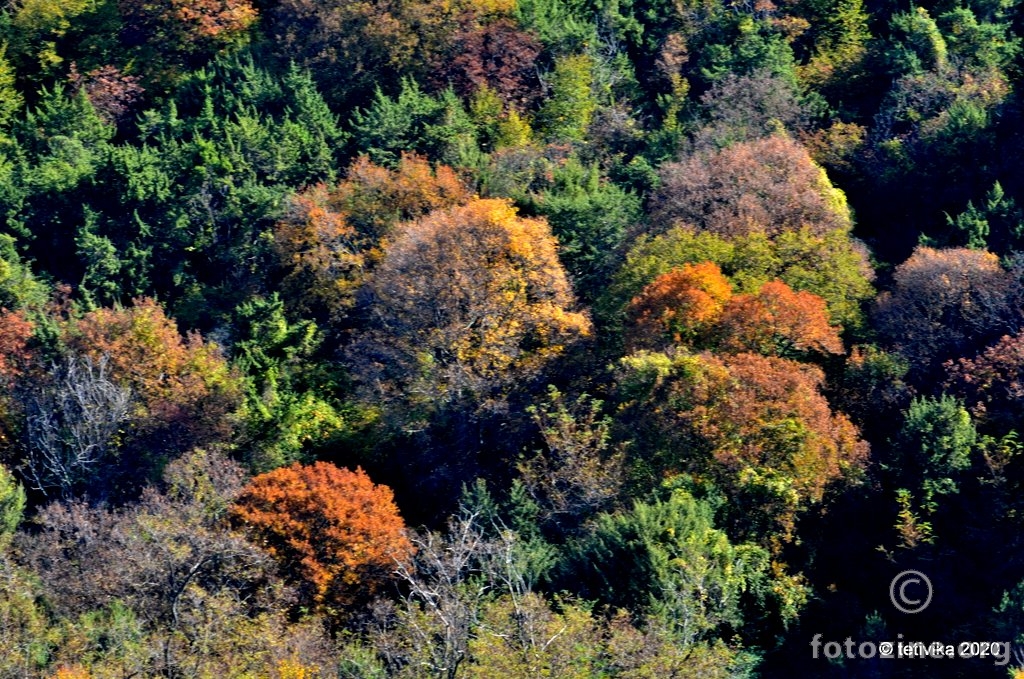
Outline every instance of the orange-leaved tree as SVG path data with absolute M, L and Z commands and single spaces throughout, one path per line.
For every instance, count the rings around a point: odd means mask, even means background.
M 7 382 L 13 378 L 17 377 L 24 369 L 31 356 L 31 352 L 28 348 L 28 342 L 32 336 L 34 325 L 25 316 L 23 312 L 0 309 L 0 393 Z
M 15 427 L 12 418 L 11 410 L 18 410 L 17 399 L 12 398 L 14 386 L 18 377 L 24 372 L 32 358 L 32 352 L 27 345 L 33 334 L 34 325 L 25 316 L 23 312 L 0 309 L 0 456 L 4 455 L 5 449 L 10 442 L 9 434 Z
M 628 310 L 635 323 L 634 340 L 646 344 L 669 335 L 676 343 L 690 343 L 717 322 L 732 294 L 732 287 L 717 265 L 710 261 L 696 264 L 688 264 L 661 275 L 645 287 L 641 293 L 631 301 Z
M 782 281 L 776 280 L 764 284 L 755 294 L 734 296 L 727 304 L 719 320 L 718 332 L 720 336 L 719 348 L 733 352 L 752 352 L 768 355 L 786 356 L 808 352 L 831 354 L 841 354 L 844 350 L 838 327 L 831 325 L 825 299 L 806 291 L 795 291 Z
M 335 193 L 337 202 L 347 213 L 353 225 L 361 235 L 375 240 L 387 235 L 391 228 L 400 221 L 416 219 L 431 211 L 465 203 L 471 196 L 470 190 L 451 167 L 441 164 L 433 168 L 427 159 L 412 153 L 403 152 L 396 168 L 392 170 L 375 164 L 366 156 L 359 156 L 348 169 L 345 181 L 338 185 Z
M 294 464 L 255 477 L 237 499 L 231 511 L 234 522 L 279 560 L 285 575 L 295 580 L 307 602 L 328 612 L 372 594 L 388 579 L 398 565 L 411 557 L 413 550 L 389 487 L 374 484 L 361 468 L 352 471 L 321 461 L 309 466 Z
M 806 291 L 795 291 L 782 281 L 776 280 L 765 283 L 753 294 L 734 295 L 731 284 L 715 263 L 705 262 L 697 264 L 688 264 L 659 276 L 634 297 L 627 309 L 633 322 L 626 337 L 633 348 L 661 348 L 673 344 L 737 353 L 747 352 L 801 358 L 807 353 L 838 354 L 843 352 L 843 344 L 839 336 L 840 328 L 831 324 L 825 299 Z
M 274 231 L 274 243 L 279 263 L 285 272 L 282 287 L 285 298 L 296 311 L 304 315 L 313 314 L 321 310 L 330 316 L 340 316 L 353 304 L 355 291 L 361 283 L 363 270 L 366 263 L 365 246 L 338 205 L 335 197 L 325 185 L 317 185 L 291 198 L 285 218 L 276 225 Z

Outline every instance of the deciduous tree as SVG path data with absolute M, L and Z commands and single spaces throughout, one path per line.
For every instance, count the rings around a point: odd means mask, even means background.
M 433 61 L 432 56 L 444 46 L 454 32 L 457 14 L 450 5 L 442 5 L 424 0 L 382 0 L 310 2 L 306 0 L 281 0 L 272 11 L 271 30 L 283 55 L 310 68 L 335 102 L 341 104 L 349 97 L 356 99 L 370 95 L 375 84 L 388 83 L 391 90 L 403 75 L 422 75 Z
M 12 311 L 28 308 L 42 308 L 48 300 L 50 290 L 33 273 L 32 269 L 19 254 L 17 241 L 8 234 L 0 234 L 0 309 L 6 308 Z M 0 161 L 0 173 L 4 172 Z M 0 193 L 0 201 L 4 200 Z
M 165 76 L 182 67 L 194 66 L 196 57 L 207 58 L 224 48 L 243 43 L 247 38 L 247 33 L 256 23 L 258 16 L 254 5 L 248 0 L 158 0 L 154 2 L 139 0 L 117 0 L 124 24 L 122 35 L 124 41 L 131 46 L 144 46 L 151 59 L 156 55 L 155 63 L 147 64 L 149 69 L 164 69 L 164 73 L 156 72 L 157 77 Z
M 1013 336 L 1006 335 L 974 357 L 947 361 L 944 365 L 947 375 L 945 386 L 950 392 L 964 398 L 967 406 L 975 417 L 1002 430 L 1016 428 L 1024 406 L 1024 334 L 1019 332 Z
M 707 122 L 696 134 L 692 144 L 692 149 L 711 152 L 738 142 L 743 142 L 768 137 L 779 132 L 780 128 L 793 133 L 803 130 L 807 123 L 807 114 L 801 107 L 794 84 L 767 71 L 759 71 L 751 74 L 730 74 L 715 83 L 701 98 Z
M 155 300 L 141 297 L 131 307 L 120 309 L 100 308 L 71 323 L 66 332 L 66 340 L 71 348 L 98 362 L 102 356 L 109 360 L 110 379 L 132 390 L 144 410 L 133 414 L 140 432 L 162 431 L 164 446 L 181 454 L 190 447 L 222 438 L 231 431 L 228 416 L 237 405 L 241 394 L 238 378 L 231 370 L 215 344 L 205 341 L 196 332 L 183 337 L 174 323 Z
M 296 596 L 275 577 L 272 557 L 228 528 L 225 514 L 244 483 L 244 474 L 237 464 L 212 451 L 195 451 L 167 466 L 163 489 L 148 488 L 139 501 L 117 509 L 76 503 L 48 505 L 38 516 L 39 530 L 32 536 L 20 535 L 17 544 L 23 559 L 41 578 L 48 608 L 60 623 L 47 639 L 54 645 L 47 657 L 54 667 L 91 669 L 89 676 L 122 676 L 134 673 L 150 676 L 169 676 L 187 669 L 199 676 L 287 676 L 280 668 L 308 663 L 325 645 L 316 619 L 301 623 L 287 620 L 288 605 Z M 329 663 L 327 652 L 316 659 Z
M 597 100 L 594 94 L 594 61 L 588 54 L 563 56 L 557 60 L 553 71 L 549 76 L 551 94 L 536 115 L 539 131 L 549 140 L 562 142 L 583 141 L 587 129 L 597 108 Z
M 619 421 L 634 438 L 633 473 L 646 476 L 686 472 L 712 481 L 729 497 L 728 524 L 734 535 L 760 541 L 775 550 L 792 538 L 795 518 L 809 507 L 821 502 L 828 484 L 844 478 L 854 478 L 866 459 L 868 447 L 846 416 L 833 412 L 821 391 L 824 375 L 819 368 L 781 358 L 744 354 L 717 356 L 678 352 L 673 356 L 640 352 L 620 360 L 618 374 L 619 394 L 625 408 Z
M 84 90 L 90 102 L 96 110 L 107 122 L 115 124 L 123 123 L 133 111 L 136 104 L 145 90 L 139 83 L 139 77 L 125 74 L 115 66 L 107 65 L 94 69 L 84 74 L 79 73 L 74 63 L 69 78 L 75 88 Z
M 285 216 L 274 228 L 274 243 L 279 262 L 286 272 L 283 283 L 285 297 L 296 312 L 305 315 L 323 313 L 335 318 L 342 316 L 353 305 L 355 292 L 361 283 L 367 248 L 347 219 L 347 215 L 335 207 L 335 198 L 324 185 L 318 185 L 292 197 Z
M 399 226 L 368 286 L 373 326 L 357 340 L 349 356 L 366 389 L 388 402 L 398 398 L 410 406 L 431 409 L 451 403 L 477 403 L 502 396 L 502 390 L 533 375 L 544 363 L 590 331 L 589 319 L 573 309 L 573 294 L 557 256 L 555 242 L 545 221 L 519 218 L 507 201 L 476 199 L 464 206 L 436 211 L 423 218 Z
M 27 475 L 35 490 L 46 496 L 67 498 L 89 490 L 103 498 L 111 492 L 119 457 L 120 434 L 131 413 L 131 390 L 112 381 L 106 356 L 94 363 L 91 359 L 68 356 L 63 363 L 54 365 L 48 374 L 22 389 L 26 412 L 24 432 L 25 446 L 28 453 Z
M 398 221 L 416 219 L 433 210 L 453 206 L 469 200 L 469 191 L 451 168 L 443 165 L 432 167 L 425 158 L 404 152 L 396 168 L 391 169 L 375 164 L 366 156 L 358 157 L 349 168 L 345 180 L 333 189 L 321 184 L 305 190 L 292 198 L 287 213 L 274 229 L 275 246 L 281 266 L 285 269 L 284 290 L 288 303 L 299 313 L 336 319 L 344 315 L 355 302 L 355 292 L 364 282 L 366 273 L 380 257 L 381 243 Z
M 0 555 L 5 553 L 16 530 L 21 522 L 26 504 L 26 497 L 24 489 L 11 472 L 0 463 Z
M 564 534 L 574 529 L 583 520 L 613 502 L 621 490 L 624 452 L 611 441 L 611 418 L 601 416 L 602 402 L 585 395 L 568 404 L 565 396 L 554 387 L 550 387 L 546 402 L 527 409 L 540 431 L 545 447 L 531 458 L 522 460 L 518 466 L 522 483 L 541 509 L 542 519 Z
M 298 585 L 306 602 L 324 610 L 338 612 L 337 608 L 367 598 L 389 579 L 397 564 L 403 564 L 412 554 L 412 547 L 405 533 L 404 524 L 388 487 L 374 484 L 362 470 L 350 471 L 324 461 L 308 466 L 294 465 L 256 476 L 240 495 L 231 510 L 233 520 L 278 560 L 284 573 Z
M 717 265 L 711 261 L 695 264 L 688 264 L 659 276 L 642 290 L 629 304 L 628 312 L 635 325 L 630 334 L 634 337 L 634 344 L 658 346 L 666 337 L 677 343 L 691 344 L 715 327 L 732 295 L 732 287 Z
M 358 157 L 346 172 L 346 180 L 336 188 L 334 200 L 362 237 L 368 239 L 377 245 L 376 241 L 386 236 L 398 222 L 416 219 L 432 211 L 459 205 L 469 200 L 472 191 L 451 167 L 441 164 L 433 165 L 425 158 L 410 152 L 402 152 L 396 167 L 388 168 L 375 164 L 366 156 Z
M 165 471 L 166 491 L 148 487 L 142 499 L 119 509 L 92 507 L 83 502 L 52 503 L 39 513 L 40 534 L 18 538 L 26 563 L 38 568 L 48 592 L 49 602 L 56 615 L 75 617 L 118 600 L 143 614 L 147 620 L 166 624 L 172 631 L 192 605 L 201 602 L 202 594 L 227 589 L 255 595 L 249 603 L 257 608 L 270 602 L 255 596 L 262 585 L 263 595 L 272 596 L 268 555 L 222 528 L 226 509 L 245 479 L 239 466 L 216 452 L 197 451 L 170 464 Z
M 655 238 L 642 237 L 627 254 L 625 263 L 612 281 L 598 307 L 602 316 L 614 319 L 643 288 L 661 275 L 674 269 L 707 261 L 717 264 L 738 293 L 755 293 L 766 283 L 778 278 L 795 291 L 805 291 L 819 296 L 826 301 L 830 322 L 851 330 L 860 328 L 864 320 L 861 305 L 875 293 L 871 284 L 873 275 L 864 246 L 844 232 L 836 231 L 817 237 L 808 229 L 783 233 L 772 239 L 761 233 L 729 239 L 682 224 Z
M 726 304 L 716 329 L 719 348 L 734 352 L 748 352 L 796 358 L 811 352 L 823 354 L 842 354 L 844 350 L 838 328 L 830 324 L 825 302 L 821 297 L 806 291 L 795 291 L 783 282 L 776 280 L 763 284 L 756 294 L 735 296 Z
M 853 224 L 844 194 L 832 185 L 822 168 L 818 167 L 800 144 L 786 137 L 773 136 L 735 144 L 717 152 L 697 153 L 679 162 L 664 165 L 661 172 L 662 186 L 652 201 L 652 218 L 664 231 L 679 221 L 730 239 L 761 231 L 773 237 L 783 232 L 809 229 L 813 235 L 822 236 L 832 231 L 848 232 Z
M 972 354 L 1000 336 L 1018 331 L 1022 318 L 1011 302 L 1011 277 L 1001 266 L 997 257 L 987 252 L 960 248 L 940 250 L 919 246 L 908 260 L 895 269 L 893 290 L 880 295 L 875 312 L 876 325 L 887 342 L 910 362 L 912 379 L 916 381 L 928 378 L 944 361 Z
M 539 95 L 540 84 L 535 63 L 543 48 L 535 36 L 520 29 L 510 19 L 499 19 L 480 26 L 472 25 L 458 32 L 453 39 L 451 52 L 443 55 L 434 76 L 440 86 L 451 84 L 461 96 L 468 97 L 481 88 L 486 87 L 496 93 L 504 103 L 518 110 L 528 110 Z
M 28 345 L 34 331 L 34 324 L 28 320 L 23 312 L 11 311 L 0 307 L 0 389 L 9 389 L 13 380 L 25 370 L 32 355 Z
M 634 322 L 628 333 L 634 347 L 664 348 L 667 342 L 699 348 L 707 348 L 736 353 L 747 352 L 794 358 L 800 358 L 811 352 L 836 354 L 844 351 L 838 328 L 830 324 L 825 300 L 807 291 L 794 292 L 787 284 L 777 280 L 765 283 L 753 294 L 733 295 L 730 283 L 713 262 L 705 262 L 676 269 L 654 279 L 630 304 L 628 311 Z

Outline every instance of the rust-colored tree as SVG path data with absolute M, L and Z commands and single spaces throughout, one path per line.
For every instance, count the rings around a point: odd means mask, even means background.
M 676 163 L 667 163 L 662 170 L 662 186 L 652 201 L 652 218 L 662 231 L 677 223 L 687 223 L 729 239 L 761 231 L 773 237 L 783 232 L 808 228 L 813 235 L 820 236 L 836 230 L 848 231 L 853 226 L 844 194 L 833 186 L 822 168 L 815 164 L 804 147 L 789 138 L 774 136 L 735 144 L 727 148 L 707 154 L 698 153 Z
M 827 484 L 864 459 L 868 446 L 859 439 L 856 429 L 843 414 L 834 414 L 821 391 L 825 376 L 818 368 L 775 357 L 764 357 L 751 354 L 738 354 L 721 359 L 730 375 L 731 388 L 709 403 L 708 418 L 695 422 L 697 430 L 713 445 L 715 459 L 742 478 L 744 472 L 751 468 L 781 472 L 792 479 L 792 486 L 807 503 L 821 502 Z
M 407 562 L 413 551 L 391 491 L 387 486 L 375 485 L 361 469 L 350 471 L 325 462 L 318 462 L 310 466 L 293 465 L 255 477 L 238 498 L 231 511 L 233 520 L 280 562 L 283 572 L 296 581 L 307 603 L 328 611 L 349 605 L 371 595 L 390 578 L 397 565 Z
M 169 9 L 171 16 L 180 23 L 182 28 L 188 35 L 214 39 L 225 40 L 254 23 L 256 19 L 256 12 L 251 3 L 245 0 L 171 0 Z
M 839 354 L 844 351 L 838 328 L 830 324 L 826 303 L 821 297 L 805 291 L 795 291 L 779 280 L 767 282 L 754 294 L 733 295 L 732 286 L 715 263 L 704 262 L 675 269 L 656 278 L 629 304 L 628 311 L 633 321 L 627 337 L 633 348 L 664 348 L 673 344 L 736 353 L 748 352 L 802 359 L 807 353 Z
M 139 83 L 140 77 L 126 74 L 114 66 L 105 65 L 83 74 L 78 72 L 76 64 L 72 63 L 69 78 L 75 90 L 84 90 L 90 102 L 102 118 L 110 123 L 117 124 L 127 121 L 144 92 L 144 88 Z
M 28 345 L 33 333 L 34 327 L 23 312 L 0 309 L 0 457 L 5 457 L 6 450 L 11 443 L 11 433 L 15 426 L 16 414 L 21 405 L 18 399 L 13 398 L 13 391 L 17 378 L 21 376 L 30 365 L 33 354 Z
M 744 352 L 791 357 L 799 357 L 808 352 L 827 354 L 842 354 L 844 350 L 838 327 L 831 325 L 825 301 L 813 293 L 793 290 L 783 282 L 776 280 L 764 284 L 756 294 L 734 296 L 725 306 L 716 331 L 720 339 L 717 345 L 720 349 L 735 353 Z
M 973 358 L 961 358 L 955 361 L 947 361 L 944 366 L 947 373 L 946 388 L 949 393 L 964 397 L 967 406 L 976 418 L 994 425 L 1003 432 L 1016 427 L 1024 412 L 1024 332 L 1010 336 L 1005 336 Z
M 540 82 L 535 62 L 543 48 L 536 37 L 519 29 L 513 21 L 500 19 L 481 26 L 471 26 L 460 31 L 454 38 L 452 52 L 437 64 L 435 79 L 440 86 L 451 84 L 460 95 L 467 97 L 485 85 L 496 93 L 505 103 L 521 110 L 527 110 L 540 94 Z
M 0 394 L 10 385 L 10 381 L 22 373 L 31 359 L 32 352 L 28 349 L 28 343 L 33 333 L 34 325 L 28 320 L 23 312 L 0 309 Z
M 502 398 L 502 389 L 528 377 L 569 344 L 590 332 L 589 319 L 573 309 L 574 297 L 557 255 L 555 241 L 545 221 L 520 218 L 508 201 L 476 199 L 464 206 L 436 211 L 419 220 L 400 225 L 368 285 L 371 294 L 373 326 L 355 342 L 350 355 L 363 384 L 372 389 L 376 398 L 400 400 L 429 409 L 447 403 L 470 403 Z

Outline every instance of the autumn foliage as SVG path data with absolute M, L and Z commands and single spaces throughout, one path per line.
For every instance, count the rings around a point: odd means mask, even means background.
M 1024 586 L 1024 0 L 907 3 L 875 0 L 0 0 L 0 677 L 299 679 L 729 678 L 870 675 L 885 665 L 820 658 L 827 641 L 905 633 L 904 638 L 1000 639 L 1010 657 L 935 664 L 930 674 L 974 676 L 1023 664 Z M 932 578 L 936 598 L 925 616 L 902 615 L 885 584 L 904 569 Z M 820 630 L 823 647 L 808 655 L 807 638 Z
M 362 470 L 350 471 L 326 462 L 318 462 L 307 467 L 296 464 L 255 477 L 238 498 L 231 511 L 233 520 L 280 561 L 284 571 L 297 580 L 311 603 L 325 608 L 352 603 L 357 598 L 372 593 L 384 583 L 396 566 L 411 557 L 412 547 L 404 531 L 404 524 L 388 487 L 374 484 Z
M 521 109 L 529 106 L 539 93 L 540 83 L 535 62 L 543 49 L 536 37 L 517 28 L 514 23 L 506 19 L 500 19 L 481 26 L 472 26 L 459 32 L 454 39 L 454 57 L 442 60 L 436 77 L 442 86 L 450 84 L 463 96 L 468 96 L 482 87 L 488 87 L 499 95 L 503 101 Z
M 294 300 L 297 309 L 307 313 L 323 312 L 332 317 L 343 315 L 354 303 L 355 292 L 364 281 L 365 274 L 379 256 L 380 242 L 399 221 L 417 218 L 432 210 L 452 206 L 468 200 L 470 193 L 451 168 L 443 165 L 433 168 L 427 160 L 413 154 L 403 154 L 397 168 L 389 169 L 375 164 L 363 155 L 349 167 L 345 181 L 332 188 L 322 185 L 311 187 L 293 197 L 287 213 L 274 229 L 274 241 L 279 263 L 285 272 L 283 286 L 288 297 Z
M 73 63 L 69 78 L 74 88 L 84 90 L 90 102 L 99 114 L 108 122 L 119 123 L 127 119 L 134 106 L 144 93 L 144 89 L 139 83 L 140 77 L 126 74 L 114 66 L 106 65 L 92 70 L 84 74 L 80 74 Z
M 844 351 L 838 327 L 831 325 L 825 301 L 821 297 L 805 291 L 795 291 L 779 280 L 764 283 L 756 293 L 735 295 L 729 282 L 715 263 L 703 262 L 672 270 L 658 277 L 630 302 L 628 310 L 633 323 L 628 337 L 635 348 L 655 348 L 665 346 L 666 342 L 733 353 L 751 352 L 760 354 L 798 357 L 810 352 L 835 355 Z
M 174 437 L 183 449 L 227 435 L 229 423 L 226 418 L 238 404 L 240 397 L 239 378 L 231 371 L 216 345 L 205 341 L 195 332 L 183 337 L 174 323 L 155 300 L 140 297 L 131 307 L 119 309 L 101 308 L 86 314 L 68 327 L 66 341 L 73 350 L 96 361 L 106 356 L 113 378 L 131 390 L 141 404 L 143 411 L 138 413 L 140 430 L 160 429 Z
M 494 390 L 531 375 L 546 361 L 564 351 L 567 345 L 590 332 L 588 316 L 573 310 L 574 298 L 547 222 L 521 218 L 507 201 L 476 199 L 463 206 L 436 211 L 423 218 L 400 225 L 369 283 L 375 327 L 354 344 L 353 356 L 365 383 L 389 398 L 394 388 L 420 402 L 448 402 L 494 396 Z
M 1018 329 L 1021 315 L 1012 302 L 1012 276 L 1001 266 L 997 256 L 987 252 L 962 248 L 940 250 L 919 246 L 910 258 L 895 269 L 893 290 L 879 295 L 875 311 L 875 320 L 883 338 L 910 362 L 912 378 L 921 379 L 938 370 L 943 361 L 972 355 L 989 343 Z
M 723 311 L 717 331 L 721 338 L 720 348 L 735 352 L 751 352 L 769 355 L 785 355 L 815 352 L 826 354 L 842 354 L 843 347 L 838 328 L 830 324 L 825 301 L 821 297 L 806 291 L 795 291 L 783 282 L 776 280 L 764 284 L 756 294 L 739 295 L 730 300 Z
M 286 273 L 283 282 L 283 289 L 294 300 L 298 309 L 307 313 L 324 308 L 337 315 L 352 305 L 354 293 L 360 282 L 365 260 L 364 250 L 355 231 L 347 221 L 345 213 L 338 209 L 335 198 L 324 185 L 317 185 L 292 198 L 285 219 L 278 223 L 274 231 L 275 248 L 279 262 Z
M 345 212 L 356 230 L 365 237 L 375 240 L 385 236 L 394 225 L 401 221 L 416 219 L 432 211 L 461 204 L 469 200 L 471 192 L 452 168 L 442 164 L 434 166 L 425 158 L 416 154 L 403 152 L 396 168 L 390 169 L 375 164 L 365 156 L 358 157 L 347 170 L 345 181 L 337 187 L 334 200 L 339 208 Z
M 351 94 L 368 95 L 377 84 L 397 81 L 405 73 L 422 71 L 448 39 L 454 27 L 454 17 L 449 3 L 438 3 L 425 0 L 367 0 L 356 2 L 333 0 L 314 2 L 307 0 L 280 0 L 272 11 L 275 43 L 287 56 L 308 67 L 328 86 L 333 96 L 340 98 Z
M 26 362 L 30 359 L 31 353 L 27 346 L 32 334 L 34 325 L 25 316 L 24 312 L 13 312 L 6 309 L 0 309 L 0 388 L 6 382 L 20 374 L 24 370 Z
M 34 325 L 25 318 L 24 312 L 14 312 L 3 309 L 0 312 L 0 449 L 4 449 L 9 442 L 9 431 L 12 427 L 8 420 L 11 408 L 13 387 L 18 377 L 24 373 L 34 353 L 28 348 L 28 343 L 32 336 Z
M 697 430 L 714 446 L 714 458 L 737 473 L 748 467 L 779 471 L 792 478 L 794 488 L 811 503 L 820 501 L 827 483 L 839 477 L 853 465 L 863 463 L 868 449 L 845 415 L 832 413 L 828 403 L 820 391 L 824 384 L 824 374 L 817 368 L 774 357 L 763 357 L 752 354 L 739 354 L 721 360 L 731 376 L 731 388 L 708 404 L 708 419 L 698 418 Z
M 946 388 L 951 392 L 965 397 L 967 406 L 977 418 L 997 423 L 1001 428 L 1012 428 L 1024 412 L 1024 332 L 1005 336 L 973 358 L 964 357 L 954 361 L 947 361 L 944 366 L 947 373 Z
M 809 228 L 814 235 L 822 235 L 835 230 L 848 231 L 851 227 L 851 219 L 844 195 L 830 183 L 824 171 L 813 162 L 805 148 L 789 138 L 773 136 L 762 139 L 738 143 L 716 152 L 691 156 L 677 163 L 667 163 L 662 170 L 662 186 L 655 198 L 652 218 L 664 229 L 680 222 L 730 238 L 760 231 L 774 237 L 783 232 Z
M 821 501 L 828 485 L 857 471 L 865 462 L 869 448 L 845 414 L 834 413 L 822 392 L 825 376 L 819 368 L 782 358 L 745 353 L 718 356 L 710 354 L 663 354 L 639 352 L 619 361 L 620 391 L 628 408 L 647 413 L 654 430 L 639 430 L 638 453 L 646 448 L 646 436 L 653 436 L 654 446 L 643 465 L 667 475 L 686 473 L 711 479 L 732 498 L 730 516 L 738 533 L 763 536 L 774 547 L 791 538 L 797 515 Z
M 637 337 L 651 339 L 669 334 L 676 343 L 690 342 L 718 321 L 728 300 L 732 297 L 732 286 L 715 263 L 703 262 L 672 270 L 660 276 L 647 286 L 630 304 L 629 311 L 635 322 Z
M 250 0 L 158 0 L 154 2 L 145 2 L 141 0 L 120 0 L 119 6 L 125 21 L 129 40 L 148 42 L 161 51 L 176 50 L 186 54 L 202 50 L 211 50 L 238 42 L 249 28 L 256 24 L 257 12 Z

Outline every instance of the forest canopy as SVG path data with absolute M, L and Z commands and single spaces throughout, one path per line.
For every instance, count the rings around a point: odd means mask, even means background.
M 871 0 L 691 0 L 11 0 L 0 12 L 0 678 L 184 678 L 783 677 L 1024 676 L 1024 455 L 1024 190 L 1023 11 L 1016 0 L 933 0 L 911 5 Z M 814 656 L 810 639 L 872 641 L 902 639 L 1006 643 L 1005 663 L 984 657 L 910 663 Z M 904 570 L 927 574 L 935 601 L 917 616 L 894 609 L 888 583 Z

